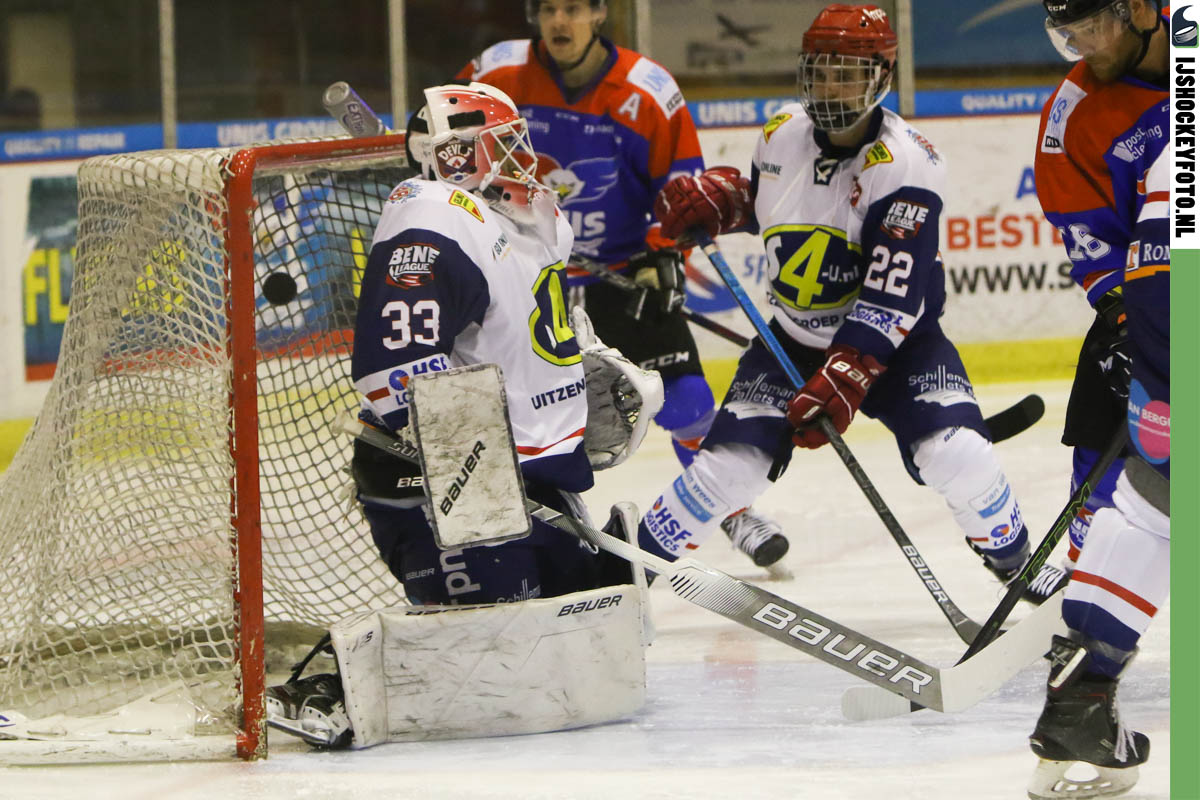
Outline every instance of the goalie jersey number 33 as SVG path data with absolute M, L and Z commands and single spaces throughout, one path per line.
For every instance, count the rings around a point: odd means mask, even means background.
M 495 363 L 502 370 L 514 440 L 524 475 L 573 492 L 590 488 L 593 476 L 581 443 L 588 411 L 580 351 L 567 320 L 564 265 L 574 241 L 569 224 L 557 214 L 553 230 L 520 228 L 474 195 L 434 182 L 414 178 L 397 186 L 384 206 L 363 277 L 351 374 L 367 408 L 395 431 L 407 423 L 410 398 L 406 385 L 412 376 L 470 364 Z

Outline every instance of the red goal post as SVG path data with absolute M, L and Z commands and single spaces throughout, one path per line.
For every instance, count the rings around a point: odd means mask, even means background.
M 355 303 L 376 219 L 393 186 L 408 174 L 402 135 L 271 144 L 240 149 L 154 151 L 88 159 L 78 171 L 79 210 L 71 301 L 55 375 L 42 410 L 0 484 L 0 562 L 7 565 L 0 608 L 0 712 L 28 737 L 0 742 L 0 764 L 44 759 L 77 760 L 265 755 L 264 687 L 270 656 L 282 646 L 312 644 L 324 626 L 367 607 L 403 603 L 401 588 L 377 556 L 346 475 L 351 447 L 328 432 L 329 422 L 358 402 L 348 373 Z

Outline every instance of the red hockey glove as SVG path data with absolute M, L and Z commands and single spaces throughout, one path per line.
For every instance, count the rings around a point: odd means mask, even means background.
M 814 449 L 827 444 L 829 440 L 816 424 L 819 413 L 824 413 L 830 417 L 838 433 L 844 433 L 874 380 L 887 369 L 871 355 L 861 356 L 855 348 L 837 344 L 827 351 L 828 357 L 826 362 L 788 403 L 787 419 L 798 429 L 793 435 L 793 443 L 799 447 Z
M 697 176 L 682 176 L 674 178 L 661 190 L 655 201 L 654 209 L 656 218 L 662 224 L 662 234 L 671 239 L 678 238 L 686 229 L 696 226 L 703 227 L 711 237 L 739 228 L 748 222 L 752 209 L 749 180 L 732 167 L 714 167 Z

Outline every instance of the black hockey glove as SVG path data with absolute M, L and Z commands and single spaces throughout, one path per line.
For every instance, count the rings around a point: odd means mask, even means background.
M 634 256 L 629 262 L 635 283 L 649 290 L 659 310 L 664 314 L 674 313 L 682 307 L 686 298 L 685 289 L 684 259 L 681 253 L 672 249 L 653 250 Z
M 1106 332 L 1092 343 L 1090 355 L 1097 362 L 1111 389 L 1116 396 L 1122 399 L 1128 399 L 1131 376 L 1131 359 L 1124 303 L 1119 288 L 1105 294 L 1096 302 L 1095 309 L 1105 326 Z

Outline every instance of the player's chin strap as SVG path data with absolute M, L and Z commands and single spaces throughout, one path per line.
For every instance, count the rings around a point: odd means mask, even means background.
M 1140 30 L 1133 24 L 1132 14 L 1126 24 L 1131 31 L 1140 36 L 1141 40 L 1141 48 L 1136 59 L 1133 62 L 1133 69 L 1136 69 L 1147 55 L 1153 35 L 1165 24 L 1162 17 L 1162 0 L 1155 0 L 1156 10 L 1156 23 L 1152 28 L 1145 30 Z

